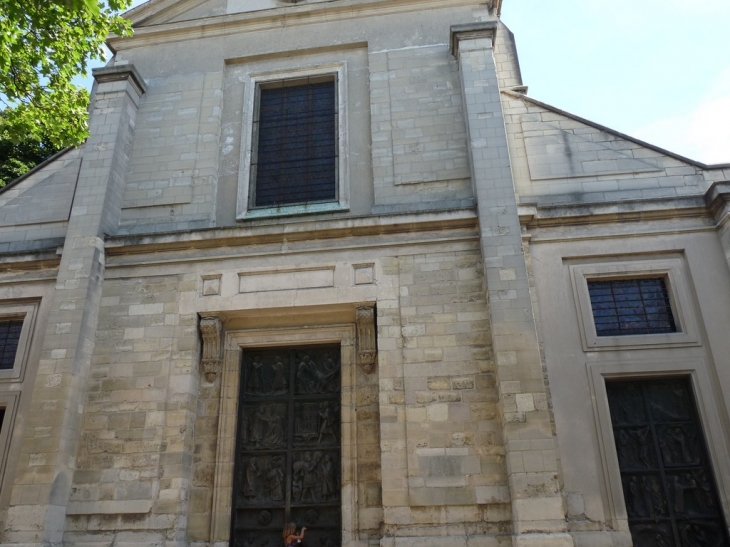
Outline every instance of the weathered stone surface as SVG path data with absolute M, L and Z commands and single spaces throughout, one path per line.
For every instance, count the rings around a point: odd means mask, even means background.
M 115 60 L 98 74 L 88 141 L 0 191 L 0 316 L 24 319 L 13 370 L 0 370 L 0 407 L 6 409 L 0 434 L 0 543 L 10 546 L 223 547 L 229 544 L 237 446 L 242 353 L 248 349 L 339 344 L 342 358 L 340 401 L 342 539 L 345 547 L 625 547 L 631 543 L 605 392 L 605 378 L 691 376 L 717 476 L 730 476 L 725 419 L 730 378 L 721 357 L 730 354 L 730 277 L 729 168 L 698 165 L 526 97 L 511 33 L 497 20 L 501 2 L 476 0 L 331 1 L 211 0 L 203 2 L 152 2 L 131 11 L 136 36 L 111 38 Z M 257 86 L 300 82 L 306 78 L 337 79 L 337 200 L 259 210 L 248 202 Z M 593 324 L 585 281 L 589 276 L 619 277 L 664 276 L 680 331 L 667 337 L 587 344 Z M 729 505 L 726 484 L 717 483 L 721 506 Z

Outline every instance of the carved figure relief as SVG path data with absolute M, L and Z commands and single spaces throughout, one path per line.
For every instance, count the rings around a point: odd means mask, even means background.
M 318 445 L 336 444 L 339 437 L 339 404 L 332 401 L 324 401 L 322 402 L 303 403 L 295 405 L 295 424 L 294 433 L 296 445 L 301 446 L 313 444 Z
M 664 465 L 668 467 L 698 465 L 701 461 L 696 449 L 697 441 L 697 431 L 693 429 L 691 430 L 681 426 L 676 426 L 672 427 L 660 427 L 657 431 Z
M 246 407 L 245 421 L 242 425 L 242 445 L 252 449 L 261 449 L 282 448 L 286 443 L 286 435 L 284 425 L 287 418 L 287 404 L 264 403 L 256 406 Z
M 292 496 L 295 501 L 303 503 L 317 503 L 339 499 L 339 478 L 333 455 L 329 453 L 307 451 L 296 455 L 292 467 Z
M 261 350 L 243 352 L 239 410 L 239 428 L 236 451 L 234 521 L 235 544 L 253 547 L 261 547 L 267 542 L 278 546 L 282 523 L 293 520 L 313 526 L 312 533 L 307 534 L 308 546 L 340 547 L 341 525 L 340 490 L 340 348 L 335 346 Z
M 650 434 L 650 430 L 646 427 L 640 428 L 623 428 L 618 430 L 616 434 L 618 454 L 623 467 L 627 469 L 645 469 L 653 467 L 654 461 L 654 456 L 651 445 L 646 442 Z
M 242 496 L 248 503 L 259 505 L 268 502 L 281 502 L 284 498 L 284 472 L 285 460 L 283 456 L 255 456 L 241 460 L 244 475 L 240 478 Z
M 286 393 L 287 389 L 287 384 L 286 369 L 283 358 L 279 355 L 267 356 L 256 355 L 253 359 L 246 371 L 246 386 L 245 393 L 252 395 L 276 395 Z
M 305 394 L 333 393 L 337 391 L 339 387 L 339 368 L 336 366 L 331 354 L 324 354 L 318 363 L 307 354 L 303 354 L 297 366 L 296 380 L 297 382 L 297 393 Z
M 607 383 L 607 390 L 630 530 L 636 547 L 691 547 L 730 546 L 715 487 L 689 384 L 686 379 L 669 379 Z

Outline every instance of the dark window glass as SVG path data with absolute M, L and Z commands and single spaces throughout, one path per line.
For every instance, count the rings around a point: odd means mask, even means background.
M 334 81 L 301 85 L 260 89 L 258 119 L 254 120 L 255 132 L 258 136 L 256 155 L 252 159 L 252 178 L 255 186 L 254 207 L 269 207 L 282 205 L 332 201 L 336 199 L 337 131 L 336 93 Z
M 589 281 L 588 286 L 597 336 L 612 336 L 668 333 L 677 332 L 664 278 L 643 279 L 600 281 Z
M 23 320 L 7 320 L 5 321 L 0 321 L 0 370 L 8 370 L 13 368 L 23 323 Z

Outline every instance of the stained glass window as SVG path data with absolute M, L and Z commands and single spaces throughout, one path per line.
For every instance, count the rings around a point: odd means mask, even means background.
M 9 370 L 13 368 L 16 354 L 23 324 L 23 320 L 6 320 L 0 322 L 0 370 Z
M 256 149 L 252 158 L 252 184 L 254 188 L 253 207 L 274 207 L 282 205 L 328 202 L 337 200 L 337 118 L 336 83 L 332 80 L 301 85 L 288 85 L 284 82 L 278 87 L 267 86 L 259 89 L 259 101 L 254 126 Z
M 597 336 L 613 336 L 667 333 L 677 332 L 666 284 L 664 278 L 642 278 L 601 281 L 589 281 L 588 286 Z

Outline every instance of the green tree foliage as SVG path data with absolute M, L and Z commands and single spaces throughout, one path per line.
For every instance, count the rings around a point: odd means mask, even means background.
M 0 0 L 0 103 L 4 114 L 0 120 L 0 135 L 16 143 L 28 141 L 51 144 L 60 147 L 78 144 L 87 137 L 87 121 L 88 91 L 71 83 L 77 74 L 86 74 L 87 64 L 91 59 L 104 59 L 103 44 L 108 34 L 128 35 L 131 31 L 130 23 L 119 16 L 118 12 L 129 7 L 132 0 Z
M 60 148 L 56 146 L 47 139 L 40 139 L 29 137 L 14 143 L 5 132 L 0 131 L 0 188 L 28 171 L 60 150 Z M 0 125 L 4 118 L 4 112 L 0 112 Z

